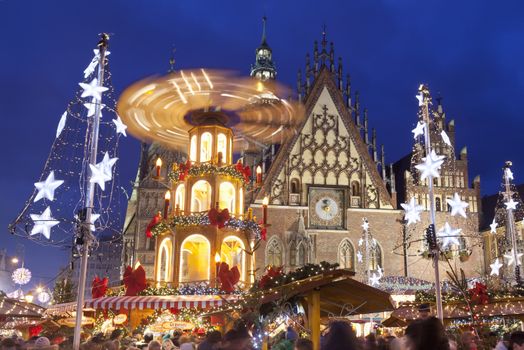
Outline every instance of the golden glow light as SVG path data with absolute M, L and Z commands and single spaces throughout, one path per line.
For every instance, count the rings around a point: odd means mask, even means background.
M 256 171 L 257 174 L 261 174 L 262 173 L 262 169 L 261 166 L 257 166 Z
M 11 260 L 11 261 L 13 264 L 17 264 L 19 261 L 20 260 L 16 257 L 13 257 Z
M 266 206 L 269 204 L 269 199 L 266 195 L 263 199 L 262 203 L 265 207 Z
M 171 198 L 171 194 L 169 190 L 167 192 L 166 190 L 165 197 L 164 195 L 165 200 L 170 200 Z
M 137 263 L 136 261 L 134 268 L 135 270 L 140 266 L 142 265 L 140 263 L 137 259 Z
M 219 253 L 217 252 L 216 251 L 215 258 L 215 262 L 217 263 L 221 262 L 221 257 Z
M 163 166 L 162 165 L 162 161 L 160 157 L 158 158 L 157 158 L 156 162 L 156 166 L 159 167 Z
M 29 294 L 28 293 L 25 297 L 25 299 L 28 303 L 32 303 L 34 298 L 33 295 Z
M 41 293 L 43 291 L 42 286 L 41 288 L 40 286 L 36 288 L 36 292 L 39 293 Z

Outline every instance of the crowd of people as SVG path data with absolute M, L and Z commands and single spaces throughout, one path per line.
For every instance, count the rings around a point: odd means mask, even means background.
M 458 336 L 452 336 L 448 334 L 440 320 L 432 316 L 426 316 L 413 321 L 409 324 L 403 333 L 396 336 L 385 334 L 378 336 L 372 333 L 364 337 L 357 338 L 350 323 L 345 321 L 334 321 L 321 333 L 320 344 L 321 350 L 524 350 L 524 332 L 516 331 L 510 334 L 506 334 L 499 340 L 495 333 L 481 340 L 471 331 L 464 331 Z M 81 345 L 82 350 L 255 350 L 250 333 L 246 327 L 238 326 L 224 333 L 214 330 L 205 335 L 185 333 L 175 331 L 155 336 L 149 333 L 143 335 L 137 331 L 127 336 L 121 329 L 114 330 L 107 338 L 100 333 L 84 339 Z M 34 337 L 26 341 L 18 337 L 10 337 L 0 340 L 0 350 L 67 350 L 72 349 L 72 338 L 65 339 L 58 344 L 54 338 L 51 342 L 47 337 Z M 299 337 L 299 334 L 289 325 L 284 333 L 277 337 L 268 345 L 270 350 L 313 350 L 313 344 L 311 340 Z

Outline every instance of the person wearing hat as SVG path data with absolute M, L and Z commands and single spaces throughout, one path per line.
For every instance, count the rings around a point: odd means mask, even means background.
M 431 316 L 431 312 L 429 303 L 423 303 L 418 306 L 418 318 L 421 319 L 426 319 L 430 317 Z
M 34 350 L 38 349 L 39 350 L 57 350 L 59 349 L 58 345 L 51 345 L 51 344 L 50 340 L 46 337 L 39 337 L 32 346 L 26 348 L 29 350 L 29 349 Z

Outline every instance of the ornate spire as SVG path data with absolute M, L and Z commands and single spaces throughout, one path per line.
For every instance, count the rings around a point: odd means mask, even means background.
M 267 17 L 265 16 L 261 19 L 263 20 L 262 37 L 260 46 L 256 50 L 256 59 L 255 64 L 251 66 L 251 71 L 250 75 L 262 81 L 271 80 L 275 79 L 277 73 L 275 65 L 272 59 L 272 50 L 267 42 L 266 31 L 266 25 Z

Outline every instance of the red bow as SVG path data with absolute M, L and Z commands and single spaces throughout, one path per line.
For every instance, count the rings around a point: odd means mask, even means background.
M 260 288 L 264 289 L 268 284 L 271 280 L 277 278 L 282 275 L 282 267 L 276 267 L 270 266 L 262 277 L 259 282 L 259 288 Z
M 470 289 L 469 291 L 471 302 L 478 304 L 487 304 L 489 301 L 489 296 L 487 291 L 487 287 L 484 283 L 475 282 L 475 287 Z
M 146 228 L 146 236 L 147 238 L 151 238 L 153 236 L 152 231 L 153 227 L 157 225 L 162 219 L 162 216 L 160 212 L 158 212 L 152 219 L 149 223 Z
M 91 290 L 92 294 L 92 298 L 97 298 L 105 296 L 106 292 L 108 288 L 108 279 L 109 278 L 105 277 L 102 279 L 97 275 L 93 278 L 92 284 L 92 288 Z
M 209 220 L 211 225 L 218 226 L 218 228 L 222 228 L 225 227 L 225 223 L 230 219 L 230 215 L 229 212 L 227 208 L 220 211 L 215 208 L 213 208 L 209 210 L 208 214 Z
M 231 293 L 234 291 L 234 287 L 238 282 L 240 278 L 240 273 L 237 267 L 235 266 L 229 270 L 229 265 L 224 262 L 220 262 L 218 269 L 218 279 L 221 285 L 220 289 L 227 293 Z
M 263 228 L 262 226 L 260 234 L 261 235 L 261 239 L 265 241 L 267 240 L 267 230 L 264 226 Z
M 242 163 L 240 161 L 236 163 L 235 167 L 237 171 L 241 173 L 244 177 L 245 182 L 249 182 L 249 179 L 251 175 L 251 169 L 249 166 L 245 166 L 245 168 Z
M 140 264 L 136 269 L 132 270 L 131 266 L 127 266 L 124 273 L 123 277 L 123 281 L 126 288 L 125 296 L 136 296 L 140 292 L 146 288 L 146 274 L 144 269 Z
M 180 163 L 179 167 L 180 169 L 179 177 L 179 181 L 183 181 L 188 174 L 191 167 L 191 163 L 189 159 L 185 162 L 187 163 Z
M 41 332 L 43 329 L 42 325 L 38 325 L 31 326 L 28 328 L 29 336 L 30 337 L 38 336 Z

